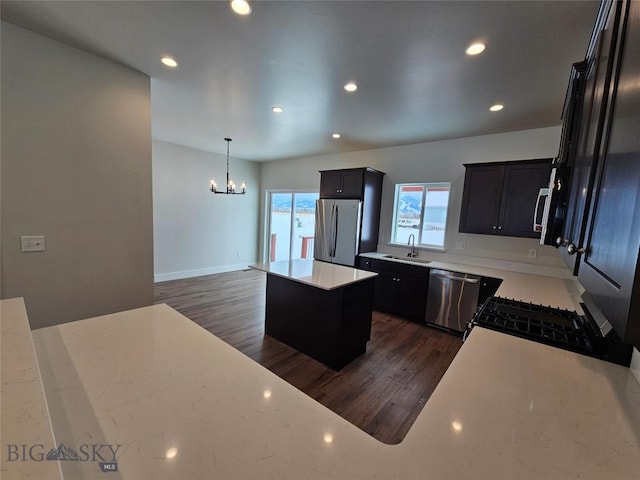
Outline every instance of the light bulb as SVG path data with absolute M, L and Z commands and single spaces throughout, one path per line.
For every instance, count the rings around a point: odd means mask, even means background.
M 231 3 L 231 7 L 233 11 L 239 15 L 246 15 L 250 14 L 252 10 L 250 5 L 249 4 L 246 0 L 232 0 Z

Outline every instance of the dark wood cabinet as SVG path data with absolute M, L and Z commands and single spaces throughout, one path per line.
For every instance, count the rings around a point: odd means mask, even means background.
M 584 94 L 577 128 L 576 149 L 575 155 L 568 164 L 570 177 L 568 192 L 566 199 L 565 220 L 561 235 L 557 242 L 561 248 L 560 255 L 574 275 L 578 274 L 581 263 L 582 249 L 585 239 L 589 208 L 591 202 L 603 133 L 604 123 L 613 66 L 613 58 L 616 48 L 617 17 L 616 8 L 610 8 L 599 23 L 592 46 L 585 62 L 584 85 Z
M 502 188 L 504 173 L 504 165 L 479 164 L 481 165 L 465 165 L 465 179 L 459 231 L 466 233 L 493 234 L 497 233 L 498 220 L 502 195 Z
M 465 164 L 465 179 L 459 229 L 463 233 L 493 234 L 506 236 L 540 238 L 540 232 L 534 230 L 534 216 L 543 214 L 539 195 L 540 189 L 548 187 L 551 163 L 551 159 L 522 160 L 521 161 Z
M 371 270 L 371 259 L 366 257 L 359 256 L 356 263 L 356 267 L 362 270 L 372 271 Z
M 572 172 L 579 168 L 576 163 L 579 142 L 582 136 L 581 127 L 581 121 L 586 105 L 585 89 L 588 66 L 586 60 L 572 64 L 569 84 L 561 117 L 563 121 L 559 152 L 552 164 L 552 190 L 548 199 L 549 205 L 546 229 L 543 233 L 544 237 L 541 241 L 544 245 L 559 246 L 563 241 L 563 235 L 567 230 L 567 208 L 574 205 L 574 200 L 569 198 L 570 184 L 572 177 Z
M 337 170 L 321 171 L 320 198 L 352 198 L 364 200 L 364 189 L 365 185 L 370 179 L 368 173 L 373 173 L 373 177 L 378 172 L 369 168 L 355 168 L 351 169 L 343 169 Z
M 265 334 L 274 338 L 336 370 L 338 370 L 365 352 L 367 342 L 370 338 L 372 315 L 372 302 L 374 282 L 372 278 L 327 290 L 267 272 L 265 315 Z
M 610 43 L 612 48 L 605 50 L 613 65 L 611 86 L 604 89 L 603 107 L 602 140 L 599 147 L 591 205 L 589 205 L 584 245 L 575 245 L 584 251 L 577 277 L 588 293 L 593 303 L 609 321 L 624 342 L 640 346 L 640 139 L 640 90 L 637 86 L 640 75 L 640 2 L 635 1 L 615 2 L 606 22 L 611 27 L 603 29 L 603 45 Z
M 482 277 L 480 283 L 478 299 L 478 305 L 484 304 L 487 299 L 495 295 L 503 280 L 498 278 L 488 277 Z
M 362 215 L 361 219 L 359 253 L 365 253 L 377 250 L 382 193 L 382 189 L 384 173 L 368 167 L 320 171 L 321 176 L 320 189 L 320 198 L 333 199 L 358 199 L 362 201 Z
M 396 262 L 359 257 L 359 268 L 373 271 L 379 274 L 375 280 L 373 305 L 376 310 L 395 314 L 420 323 L 424 322 L 425 317 L 427 292 L 430 268 L 411 265 Z
M 429 269 L 424 267 L 417 267 L 423 269 L 422 275 L 415 275 L 410 272 L 398 275 L 399 288 L 397 293 L 396 306 L 396 310 L 399 315 L 413 321 L 421 323 L 425 321 L 428 284 L 429 279 L 428 275 Z
M 377 272 L 379 276 L 375 278 L 374 299 L 373 303 L 374 309 L 379 311 L 397 313 L 396 305 L 398 296 L 398 292 L 400 288 L 398 276 L 396 275 L 384 272 Z

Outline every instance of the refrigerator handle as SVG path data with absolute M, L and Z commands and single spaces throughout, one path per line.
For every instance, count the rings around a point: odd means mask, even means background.
M 332 202 L 331 207 L 329 221 L 326 225 L 328 233 L 327 240 L 328 250 L 328 254 L 329 258 L 333 258 L 333 252 L 332 248 L 333 240 L 335 235 L 334 228 L 335 204 Z
M 335 257 L 337 245 L 337 241 L 338 219 L 338 207 L 336 204 L 335 208 L 334 223 L 334 233 L 333 244 L 333 248 L 331 256 Z

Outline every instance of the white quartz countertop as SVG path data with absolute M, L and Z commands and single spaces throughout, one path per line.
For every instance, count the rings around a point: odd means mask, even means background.
M 34 478 L 52 480 L 62 478 L 58 462 L 38 461 L 50 449 L 56 447 L 29 324 L 23 298 L 1 300 L 0 305 L 0 376 L 2 383 L 1 387 L 0 418 L 0 437 L 2 441 L 0 468 L 0 477 L 5 480 L 12 479 L 20 480 Z M 24 450 L 21 445 L 27 446 Z
M 640 470 L 640 386 L 630 369 L 477 327 L 472 332 L 403 441 L 397 445 L 384 445 L 164 304 L 36 330 L 33 335 L 56 438 L 68 445 L 99 442 L 122 445 L 118 457 L 118 479 L 255 479 L 278 478 L 303 479 L 570 479 L 636 479 Z M 103 478 L 94 462 L 60 462 L 66 479 Z
M 302 283 L 326 290 L 330 290 L 334 289 L 375 277 L 377 273 L 357 269 L 350 267 L 339 265 L 308 259 L 298 259 L 296 260 L 262 263 L 249 266 L 251 268 L 290 279 Z
M 561 278 L 473 265 L 438 261 L 423 263 L 412 262 L 409 260 L 389 258 L 387 254 L 378 252 L 361 254 L 362 257 L 377 259 L 387 261 L 404 263 L 434 269 L 440 269 L 502 279 L 503 281 L 495 295 L 500 297 L 513 299 L 560 308 L 577 311 L 579 315 L 583 313 L 580 303 L 580 297 L 583 290 L 579 283 L 573 278 Z

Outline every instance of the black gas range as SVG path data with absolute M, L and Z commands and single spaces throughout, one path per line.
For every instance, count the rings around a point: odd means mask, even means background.
M 632 346 L 622 343 L 616 333 L 610 329 L 603 331 L 598 325 L 585 305 L 581 304 L 586 315 L 579 315 L 574 311 L 561 309 L 498 297 L 489 297 L 479 309 L 471 321 L 465 333 L 465 339 L 475 325 L 535 341 L 574 352 L 598 358 L 626 366 L 630 364 Z

